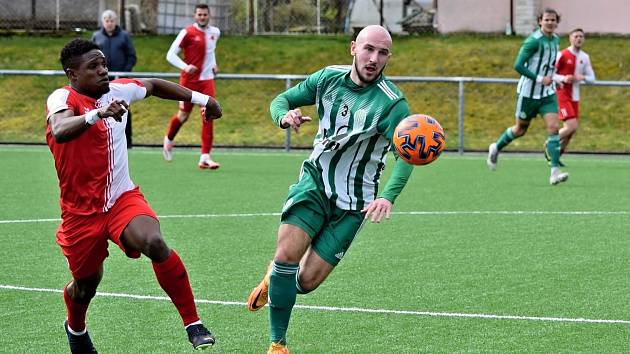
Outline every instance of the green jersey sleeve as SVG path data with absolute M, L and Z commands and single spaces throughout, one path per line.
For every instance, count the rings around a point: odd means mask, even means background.
M 524 42 L 524 43 L 520 49 L 517 57 L 514 64 L 514 68 L 518 73 L 535 81 L 537 77 L 535 73 L 528 69 L 528 68 L 525 64 L 539 49 L 539 40 L 533 36 L 529 36 Z
M 325 68 L 319 71 L 310 75 L 306 79 L 295 86 L 285 91 L 274 98 L 270 105 L 271 118 L 278 127 L 282 119 L 288 111 L 299 107 L 311 105 L 315 103 L 318 83 L 321 76 Z
M 388 200 L 393 204 L 402 191 L 404 187 L 408 181 L 410 176 L 413 171 L 413 166 L 407 163 L 401 158 L 396 155 L 396 160 L 394 168 L 390 177 L 388 180 L 381 197 Z
M 391 175 L 386 184 L 381 196 L 389 201 L 393 204 L 402 191 L 408 181 L 410 176 L 413 171 L 413 166 L 407 163 L 394 152 L 396 160 L 394 168 Z M 407 101 L 404 98 L 394 104 L 389 114 L 388 124 L 384 128 L 384 135 L 391 141 L 393 141 L 393 135 L 396 127 L 400 121 L 411 114 Z

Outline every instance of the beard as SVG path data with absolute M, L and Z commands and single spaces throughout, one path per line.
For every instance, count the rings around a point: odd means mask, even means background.
M 374 78 L 370 80 L 363 76 L 360 71 L 358 65 L 354 59 L 354 68 L 360 81 L 366 84 L 370 84 L 376 81 L 381 75 L 385 67 L 385 66 L 376 74 Z
M 98 96 L 99 97 L 109 92 L 110 91 L 110 87 L 108 82 L 108 85 L 99 86 L 96 90 L 96 93 Z

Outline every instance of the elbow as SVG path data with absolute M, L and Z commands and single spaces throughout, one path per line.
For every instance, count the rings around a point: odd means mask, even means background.
M 64 143 L 68 140 L 65 135 L 58 132 L 53 131 L 52 134 L 52 136 L 55 142 L 58 143 Z
M 54 124 L 52 124 L 51 127 L 51 135 L 56 143 L 64 143 L 68 141 L 68 135 L 60 129 Z

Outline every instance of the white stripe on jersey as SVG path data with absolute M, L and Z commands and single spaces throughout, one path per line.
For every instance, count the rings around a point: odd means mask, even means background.
M 393 92 L 387 85 L 385 82 L 386 81 L 382 81 L 376 85 L 392 100 L 394 100 L 398 98 L 398 95 Z
M 107 133 L 108 139 L 107 138 L 108 161 L 108 171 L 106 185 L 104 191 L 104 201 L 103 212 L 108 211 L 113 204 L 111 200 L 112 195 L 111 188 L 113 180 L 114 160 L 113 133 L 113 129 L 108 118 L 102 121 L 107 129 Z
M 332 70 L 334 71 L 343 72 L 347 72 L 351 70 L 351 66 L 349 65 L 332 65 L 327 67 L 327 68 Z
M 129 176 L 127 149 L 125 134 L 125 128 L 127 120 L 127 112 L 122 117 L 121 123 L 116 121 L 110 117 L 103 120 L 104 123 L 108 130 L 108 155 L 109 163 L 107 180 L 105 190 L 105 203 L 103 207 L 103 211 L 109 210 L 120 196 L 124 193 L 136 187 Z M 129 83 L 110 83 L 110 91 L 97 100 L 97 107 L 107 106 L 113 100 L 118 99 L 122 99 L 129 104 L 143 99 L 146 95 L 146 88 L 130 81 Z

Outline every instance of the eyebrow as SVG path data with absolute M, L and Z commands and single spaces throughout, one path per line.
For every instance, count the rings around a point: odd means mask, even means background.
M 388 52 L 390 52 L 390 49 L 386 47 L 379 47 L 369 43 L 365 43 L 364 46 L 366 46 L 376 49 L 380 51 L 380 50 L 384 50 Z

